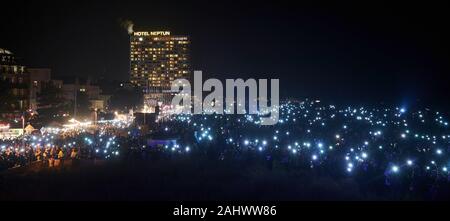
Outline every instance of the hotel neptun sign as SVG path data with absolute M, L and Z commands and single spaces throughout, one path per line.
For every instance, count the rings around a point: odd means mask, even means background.
M 134 32 L 134 36 L 141 36 L 139 37 L 144 36 L 170 36 L 171 34 L 171 32 L 169 31 L 155 31 L 151 32 Z

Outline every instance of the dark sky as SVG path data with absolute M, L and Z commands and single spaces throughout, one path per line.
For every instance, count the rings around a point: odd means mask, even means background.
M 185 34 L 191 36 L 193 65 L 196 70 L 204 70 L 206 77 L 233 78 L 280 78 L 281 92 L 284 96 L 321 98 L 348 103 L 365 101 L 369 102 L 390 101 L 409 104 L 418 99 L 426 104 L 447 105 L 450 80 L 448 19 L 450 8 L 445 4 L 392 3 L 380 1 L 360 3 L 349 2 L 327 3 L 291 3 L 287 1 L 223 1 L 200 2 L 196 1 L 81 1 L 32 1 L 16 0 L 6 5 L 3 1 L 0 16 L 0 47 L 12 50 L 29 66 L 51 67 L 55 76 L 103 76 L 125 80 L 128 76 L 128 39 L 126 31 L 119 26 L 119 19 L 129 19 L 135 22 L 135 30 L 169 30 L 176 34 Z

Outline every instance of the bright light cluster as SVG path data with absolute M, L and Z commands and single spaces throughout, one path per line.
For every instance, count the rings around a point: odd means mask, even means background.
M 370 168 L 387 177 L 392 176 L 400 176 L 404 174 L 423 174 L 431 178 L 445 178 L 449 176 L 448 169 L 450 162 L 448 154 L 450 143 L 450 132 L 447 121 L 442 113 L 432 111 L 428 109 L 414 110 L 403 107 L 392 108 L 388 107 L 367 108 L 363 107 L 346 107 L 340 109 L 333 105 L 327 106 L 318 101 L 306 102 L 287 102 L 282 104 L 280 108 L 280 119 L 278 124 L 269 127 L 259 125 L 260 120 L 258 115 L 204 115 L 200 116 L 186 115 L 179 115 L 171 117 L 171 122 L 179 123 L 178 127 L 189 128 L 196 138 L 197 144 L 222 144 L 226 146 L 217 145 L 217 148 L 233 149 L 237 154 L 253 151 L 257 154 L 278 156 L 280 161 L 286 158 L 294 158 L 310 164 L 311 168 L 323 167 L 340 168 L 343 173 L 353 175 L 366 172 Z

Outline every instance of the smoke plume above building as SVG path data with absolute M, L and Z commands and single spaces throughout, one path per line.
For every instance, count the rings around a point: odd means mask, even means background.
M 119 22 L 121 26 L 122 27 L 127 30 L 127 31 L 129 35 L 133 34 L 134 30 L 134 24 L 131 20 L 125 19 L 126 20 L 120 19 Z

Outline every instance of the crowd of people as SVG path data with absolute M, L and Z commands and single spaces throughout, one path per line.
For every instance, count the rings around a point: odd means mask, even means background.
M 13 168 L 22 167 L 29 165 L 35 162 L 39 162 L 47 167 L 63 167 L 66 160 L 87 159 L 99 158 L 104 159 L 119 155 L 119 150 L 118 135 L 125 127 L 112 124 L 103 124 L 93 129 L 87 130 L 84 128 L 75 128 L 68 130 L 59 130 L 45 128 L 32 134 L 26 135 L 22 137 L 0 141 L 0 171 Z
M 201 154 L 220 160 L 230 160 L 238 164 L 248 165 L 257 162 L 264 164 L 269 168 L 283 168 L 289 171 L 308 170 L 316 174 L 320 174 L 342 179 L 350 178 L 357 181 L 360 187 L 378 191 L 391 191 L 398 194 L 413 193 L 428 193 L 432 195 L 443 189 L 449 190 L 450 173 L 447 171 L 450 167 L 450 132 L 447 121 L 443 113 L 426 109 L 398 107 L 352 107 L 338 108 L 333 105 L 325 105 L 318 101 L 308 102 L 288 102 L 280 105 L 280 122 L 273 126 L 261 126 L 257 115 L 177 115 L 160 126 L 161 132 L 179 134 L 183 143 L 161 149 L 168 154 L 196 155 Z
M 300 171 L 307 170 L 319 176 L 324 175 L 340 179 L 350 178 L 357 181 L 361 188 L 370 191 L 389 191 L 403 195 L 415 192 L 434 194 L 447 188 L 450 177 L 448 170 L 450 166 L 450 131 L 444 114 L 426 109 L 409 110 L 401 107 L 377 107 L 373 108 L 361 107 L 348 107 L 340 109 L 332 105 L 324 105 L 316 100 L 308 102 L 288 102 L 280 105 L 280 119 L 277 125 L 269 126 L 261 126 L 258 115 L 173 115 L 152 126 L 150 135 L 135 127 L 128 125 L 105 125 L 94 131 L 74 130 L 67 133 L 45 133 L 27 136 L 24 140 L 20 139 L 1 142 L 0 169 L 23 166 L 35 161 L 41 161 L 50 166 L 62 166 L 65 160 L 81 158 L 86 159 L 98 158 L 105 159 L 121 156 L 129 160 L 144 159 L 153 159 L 176 160 L 180 157 L 187 157 L 193 160 L 206 159 L 214 161 L 229 161 L 236 165 L 248 165 L 255 164 L 264 165 L 270 170 Z
M 78 158 L 78 152 L 77 148 L 73 148 L 47 147 L 42 147 L 33 148 L 30 146 L 25 146 L 25 148 L 18 146 L 12 146 L 5 149 L 0 156 L 0 170 L 12 168 L 25 166 L 30 164 L 34 162 L 42 162 L 50 167 L 56 167 L 64 165 L 64 160 L 69 159 L 73 160 Z

